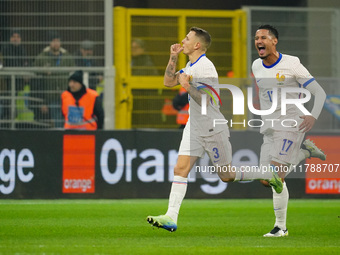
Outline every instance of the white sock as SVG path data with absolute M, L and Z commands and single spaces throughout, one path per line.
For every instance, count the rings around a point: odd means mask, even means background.
M 287 229 L 286 226 L 287 210 L 289 197 L 289 193 L 285 182 L 284 181 L 283 185 L 283 189 L 281 193 L 280 194 L 276 193 L 274 189 L 272 189 L 273 193 L 273 203 L 274 211 L 276 219 L 275 224 L 274 226 L 278 226 L 280 229 L 285 230 Z
M 299 152 L 298 157 L 299 163 L 306 159 L 310 157 L 310 153 L 309 151 L 304 149 L 300 149 Z
M 272 178 L 273 177 L 272 172 L 269 167 L 270 166 L 266 167 L 262 166 L 261 168 L 253 166 L 248 166 L 250 167 L 240 167 L 242 168 L 236 167 L 236 174 L 234 182 L 235 181 L 242 181 L 257 180 L 261 179 L 262 180 L 268 180 Z
M 169 198 L 169 202 L 168 209 L 166 213 L 166 215 L 167 215 L 171 218 L 177 223 L 178 216 L 181 204 L 185 196 L 187 188 L 187 178 L 186 178 L 179 176 L 174 176 L 174 177 Z

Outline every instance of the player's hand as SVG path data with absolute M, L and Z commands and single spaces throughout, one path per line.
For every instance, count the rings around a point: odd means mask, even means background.
M 183 51 L 183 47 L 179 44 L 173 44 L 172 46 L 171 44 L 170 50 L 170 54 L 173 54 L 178 55 L 179 53 Z
M 309 115 L 303 115 L 305 116 L 300 116 L 300 118 L 304 119 L 302 123 L 299 126 L 299 131 L 306 132 L 310 131 L 314 125 L 316 120 L 313 116 Z
M 178 77 L 178 80 L 182 87 L 188 91 L 189 93 L 190 87 L 190 82 L 189 84 L 190 79 L 190 75 L 188 75 L 184 73 L 180 73 Z

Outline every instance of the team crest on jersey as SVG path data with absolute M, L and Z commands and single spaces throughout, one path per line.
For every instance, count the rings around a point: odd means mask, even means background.
M 282 74 L 281 76 L 279 71 L 276 75 L 276 78 L 278 82 L 278 85 L 283 85 L 284 83 L 285 77 L 286 76 Z

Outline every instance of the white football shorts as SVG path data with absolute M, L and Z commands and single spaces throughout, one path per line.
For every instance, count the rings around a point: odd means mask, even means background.
M 190 135 L 190 129 L 185 127 L 179 149 L 179 155 L 183 155 L 203 157 L 206 151 L 210 159 L 214 165 L 224 166 L 230 164 L 232 160 L 232 148 L 229 140 L 229 136 L 228 131 L 224 130 L 214 135 L 210 136 L 202 136 Z
M 260 160 L 260 165 L 269 165 L 271 161 L 275 161 L 279 163 L 284 164 L 290 165 L 291 164 L 295 165 L 299 163 L 298 157 L 302 142 L 304 138 L 304 133 L 296 131 L 275 131 L 270 135 L 264 135 L 263 139 L 264 141 L 261 147 Z

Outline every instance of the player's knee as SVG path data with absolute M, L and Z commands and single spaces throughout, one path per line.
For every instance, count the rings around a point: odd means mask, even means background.
M 177 176 L 182 176 L 187 172 L 185 167 L 182 165 L 180 165 L 176 164 L 174 168 L 174 175 Z
M 232 182 L 235 180 L 232 178 L 222 178 L 224 177 L 220 178 L 223 182 Z

